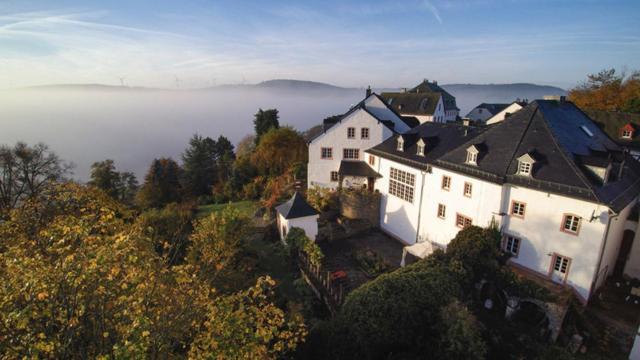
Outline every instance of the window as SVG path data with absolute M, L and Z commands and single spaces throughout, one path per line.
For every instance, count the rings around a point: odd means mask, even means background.
M 404 147 L 404 141 L 400 136 L 397 141 L 397 150 L 399 151 L 403 151 Z
M 437 216 L 442 219 L 445 219 L 446 215 L 446 206 L 442 204 L 438 204 L 438 207 Z
M 361 139 L 369 139 L 369 128 L 361 128 Z
M 505 251 L 517 257 L 519 252 L 521 239 L 512 236 L 508 236 L 505 238 L 504 245 L 504 251 Z
M 577 235 L 580 229 L 581 218 L 579 216 L 570 214 L 565 214 L 563 218 L 563 222 L 561 230 L 568 233 L 572 234 Z
M 477 153 L 476 153 L 469 151 L 468 150 L 467 155 L 466 162 L 469 164 L 473 164 L 473 165 L 477 164 Z
M 321 158 L 324 159 L 332 159 L 332 148 L 321 147 Z
M 375 164 L 375 156 L 371 155 L 369 155 L 368 160 L 369 164 L 372 166 L 376 165 Z
M 355 138 L 355 128 L 351 127 L 350 126 L 347 130 L 347 136 L 350 140 L 351 139 Z
M 463 215 L 459 214 L 456 214 L 456 226 L 460 228 L 465 228 L 472 225 L 472 219 Z
M 632 136 L 632 131 L 627 129 L 626 129 L 622 131 L 622 135 L 621 137 L 626 139 L 630 139 Z
M 441 188 L 448 191 L 450 188 L 451 183 L 451 179 L 449 176 L 445 176 L 443 175 L 442 179 L 442 183 Z
M 536 161 L 532 155 L 528 153 L 526 153 L 521 156 L 517 158 L 518 162 L 518 166 L 517 173 L 519 175 L 527 176 L 531 176 L 532 172 L 533 165 Z
M 359 159 L 359 149 L 348 148 L 344 148 L 346 149 L 343 149 L 343 159 L 355 159 L 355 160 Z
M 412 203 L 413 199 L 415 182 L 415 175 L 409 173 L 404 171 L 393 168 L 390 169 L 389 184 L 389 194 L 393 195 L 408 202 Z
M 336 182 L 339 181 L 339 175 L 337 171 L 331 171 L 330 176 L 332 182 Z
M 566 277 L 569 267 L 570 259 L 564 256 L 558 255 L 556 254 L 554 258 L 552 274 L 555 279 L 556 275 L 559 278 L 558 281 L 565 281 Z
M 471 197 L 472 195 L 472 184 L 467 182 L 465 182 L 464 185 L 464 189 L 463 193 L 465 197 Z
M 524 218 L 526 205 L 525 203 L 516 201 L 512 201 L 511 212 L 512 215 L 516 217 Z
M 424 156 L 424 145 L 422 145 L 418 144 L 417 147 L 417 155 L 420 156 Z

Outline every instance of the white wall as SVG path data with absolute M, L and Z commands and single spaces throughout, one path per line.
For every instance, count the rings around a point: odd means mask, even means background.
M 635 201 L 630 204 L 617 215 L 613 214 L 606 219 L 611 219 L 607 236 L 606 244 L 598 278 L 598 283 L 596 284 L 596 288 L 603 284 L 608 276 L 612 275 L 619 252 L 623 237 L 624 231 L 627 227 L 627 220 L 628 216 L 631 211 Z
M 354 112 L 340 122 L 331 127 L 326 133 L 315 139 L 309 145 L 308 184 L 309 188 L 316 186 L 327 188 L 338 188 L 338 182 L 332 182 L 330 175 L 331 171 L 338 171 L 343 157 L 343 148 L 356 148 L 360 149 L 359 160 L 366 161 L 364 151 L 380 143 L 394 134 L 389 128 L 365 111 L 360 109 Z M 321 147 L 331 147 L 333 154 L 332 159 L 321 159 Z M 361 139 L 361 127 L 369 128 L 369 139 Z M 356 134 L 355 138 L 351 139 L 347 138 L 347 129 L 354 126 Z
M 400 119 L 397 116 L 393 111 L 389 109 L 387 105 L 376 96 L 369 96 L 365 101 L 365 108 L 373 114 L 378 118 L 384 120 L 392 120 L 395 124 L 393 130 L 398 133 L 403 133 L 411 129 L 410 127 Z
M 597 265 L 609 216 L 607 207 L 598 204 L 585 201 L 511 185 L 506 185 L 505 193 L 509 206 L 513 200 L 526 203 L 525 215 L 523 219 L 508 215 L 503 218 L 503 233 L 512 235 L 521 239 L 520 249 L 517 258 L 511 258 L 513 262 L 535 271 L 544 276 L 549 276 L 552 266 L 553 254 L 558 254 L 571 259 L 565 284 L 572 286 L 585 301 L 590 296 L 592 283 L 595 278 Z M 578 235 L 574 235 L 561 231 L 564 213 L 576 214 L 582 218 Z M 509 208 L 506 213 L 511 213 Z
M 303 229 L 307 237 L 315 242 L 318 231 L 318 227 L 317 220 L 319 215 L 308 216 L 304 217 L 290 219 L 286 219 L 280 214 L 278 214 L 278 231 L 282 240 L 286 237 L 283 230 L 286 229 L 287 234 L 293 227 L 297 227 Z
M 375 188 L 381 193 L 380 228 L 408 244 L 414 243 L 419 232 L 418 241 L 430 241 L 445 247 L 461 228 L 456 226 L 456 217 L 458 213 L 472 219 L 474 225 L 486 227 L 494 220 L 504 233 L 521 239 L 519 254 L 510 261 L 532 270 L 544 277 L 549 277 L 554 253 L 572 259 L 565 281 L 585 300 L 591 295 L 601 248 L 604 252 L 601 269 L 607 267 L 612 272 L 619 249 L 625 222 L 632 205 L 621 211 L 619 220 L 612 219 L 607 243 L 604 249 L 604 238 L 609 218 L 608 207 L 599 204 L 508 184 L 500 185 L 436 167 L 429 173 L 384 158 L 376 157 L 376 170 L 384 177 L 376 181 Z M 388 193 L 389 173 L 391 167 L 414 174 L 416 178 L 413 204 Z M 561 231 L 563 218 L 566 213 L 575 214 L 582 218 L 578 236 Z M 525 218 L 510 216 L 512 200 L 526 203 Z M 451 178 L 450 191 L 441 189 L 443 174 Z M 446 205 L 446 214 L 444 220 L 437 216 L 438 204 Z M 472 197 L 464 197 L 464 185 L 466 181 L 472 185 Z
M 481 180 L 440 168 L 432 167 L 432 173 L 427 175 L 425 190 L 423 200 L 420 231 L 421 238 L 439 244 L 445 248 L 461 229 L 456 226 L 456 214 L 458 213 L 472 219 L 472 224 L 486 228 L 494 217 L 499 225 L 500 217 L 494 214 L 500 213 L 501 203 L 501 186 L 496 184 Z M 450 191 L 441 189 L 443 175 L 449 176 L 451 180 Z M 463 193 L 465 181 L 472 184 L 472 197 L 466 197 Z M 444 220 L 437 217 L 438 204 L 446 205 L 446 212 Z
M 375 184 L 375 189 L 381 193 L 380 219 L 380 225 L 381 229 L 389 233 L 406 244 L 412 244 L 416 242 L 416 233 L 418 221 L 418 216 L 423 175 L 420 170 L 382 158 L 376 156 L 376 166 L 377 170 L 383 177 L 377 180 Z M 413 203 L 408 202 L 393 195 L 389 194 L 389 175 L 391 167 L 408 172 L 415 175 L 415 182 Z
M 449 111 L 445 111 L 445 122 L 454 121 L 456 120 L 458 115 L 459 111 L 455 110 L 447 110 Z
M 492 114 L 486 109 L 477 107 L 473 109 L 465 116 L 468 118 L 474 121 L 481 121 L 483 122 L 492 117 Z
M 517 103 L 512 103 L 511 105 L 496 114 L 492 117 L 487 120 L 486 124 L 488 125 L 500 122 L 504 120 L 507 114 L 507 113 L 512 114 L 513 114 L 522 109 L 522 106 Z

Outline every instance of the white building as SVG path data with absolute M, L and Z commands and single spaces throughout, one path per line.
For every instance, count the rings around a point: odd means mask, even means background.
M 487 128 L 476 128 L 455 124 L 425 123 L 408 132 L 389 139 L 366 152 L 374 157 L 374 169 L 383 177 L 375 182 L 375 189 L 381 192 L 381 229 L 408 245 L 423 241 L 445 248 L 458 231 L 468 225 L 488 226 L 492 223 L 498 225 L 503 235 L 503 250 L 512 254 L 511 264 L 560 284 L 570 286 L 582 301 L 586 301 L 608 276 L 612 274 L 621 254 L 623 234 L 629 227 L 627 219 L 635 206 L 640 189 L 640 164 L 627 155 L 592 121 L 572 103 L 562 101 L 538 100 L 511 116 L 509 120 Z
M 496 114 L 503 110 L 511 104 L 495 103 L 481 103 L 481 104 L 473 108 L 465 117 L 475 122 L 481 122 L 483 123 Z
M 334 122 L 324 122 L 323 127 L 323 132 L 309 142 L 308 187 L 338 188 L 339 186 L 352 187 L 368 186 L 372 188 L 375 180 L 379 175 L 369 166 L 370 160 L 365 157 L 364 151 L 382 142 L 393 135 L 399 133 L 404 133 L 419 124 L 416 119 L 404 118 L 389 108 L 381 98 L 368 90 L 366 98 Z
M 281 240 L 284 240 L 291 228 L 298 227 L 305 231 L 307 237 L 310 239 L 315 241 L 318 231 L 318 225 L 317 221 L 319 216 L 318 212 L 306 202 L 303 195 L 297 192 L 295 192 L 293 196 L 286 202 L 276 207 L 277 217 L 277 225 Z
M 447 122 L 454 121 L 458 118 L 459 110 L 456 105 L 456 101 L 454 97 L 438 85 L 436 81 L 430 83 L 426 78 L 423 82 L 410 90 L 397 93 L 387 92 L 381 94 L 381 96 L 393 110 L 402 115 L 414 117 L 421 123 L 430 122 Z
M 492 116 L 486 120 L 486 124 L 489 125 L 497 123 L 502 121 L 509 116 L 515 113 L 528 104 L 524 101 L 515 101 Z

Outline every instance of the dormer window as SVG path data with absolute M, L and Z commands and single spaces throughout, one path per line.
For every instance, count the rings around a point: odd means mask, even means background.
M 467 150 L 466 163 L 472 165 L 477 165 L 477 161 L 479 152 L 478 148 L 474 145 L 473 145 L 467 148 Z
M 398 137 L 397 142 L 397 151 L 403 151 L 404 149 L 404 141 L 402 137 Z
M 527 176 L 531 176 L 533 167 L 534 162 L 535 164 L 535 159 L 530 155 L 527 153 L 518 158 L 518 166 L 517 173 L 518 175 Z
M 634 126 L 629 123 L 620 129 L 620 138 L 625 139 L 632 139 L 632 138 L 634 135 Z
M 423 140 L 421 139 L 416 143 L 417 149 L 416 154 L 419 156 L 424 156 L 425 154 L 425 144 Z

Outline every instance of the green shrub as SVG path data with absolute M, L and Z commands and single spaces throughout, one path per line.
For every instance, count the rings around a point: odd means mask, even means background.
M 300 251 L 306 254 L 312 265 L 319 266 L 324 256 L 319 246 L 313 241 L 309 239 L 303 229 L 296 227 L 292 227 L 289 231 L 285 239 L 285 241 L 289 254 L 295 259 Z

